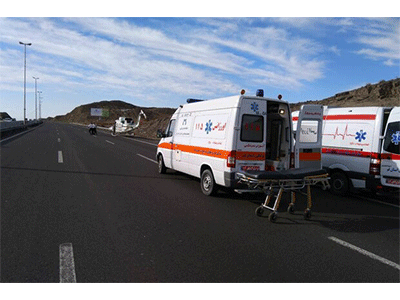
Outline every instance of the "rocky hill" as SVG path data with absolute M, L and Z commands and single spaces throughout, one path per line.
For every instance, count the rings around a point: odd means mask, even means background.
M 349 91 L 339 93 L 331 97 L 321 100 L 301 102 L 291 105 L 291 110 L 294 111 L 299 109 L 304 104 L 321 104 L 326 106 L 347 107 L 376 106 L 386 106 L 390 107 L 395 106 L 400 106 L 400 77 L 389 81 L 383 80 L 376 84 L 368 84 L 363 87 Z
M 106 127 L 110 127 L 118 117 L 123 116 L 137 118 L 141 109 L 145 112 L 147 119 L 142 118 L 139 128 L 135 131 L 135 135 L 150 138 L 156 138 L 156 133 L 158 129 L 165 129 L 171 116 L 177 108 L 157 108 L 153 107 L 149 108 L 136 106 L 119 100 L 114 100 L 110 101 L 102 101 L 80 106 L 63 116 L 57 116 L 52 120 L 61 122 L 89 124 L 92 120 L 99 126 Z M 382 81 L 376 84 L 367 84 L 366 86 L 353 90 L 339 93 L 331 97 L 321 100 L 311 100 L 290 105 L 292 111 L 298 110 L 302 104 L 320 104 L 328 106 L 346 107 L 361 106 L 400 106 L 400 78 L 387 81 Z M 101 108 L 109 111 L 108 116 L 98 117 L 90 116 L 91 108 Z

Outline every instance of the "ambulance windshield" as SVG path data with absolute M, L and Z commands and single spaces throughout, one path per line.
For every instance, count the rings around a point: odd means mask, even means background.
M 384 144 L 383 149 L 388 152 L 396 154 L 400 154 L 400 122 L 393 122 L 388 124 L 386 134 L 384 141 Z

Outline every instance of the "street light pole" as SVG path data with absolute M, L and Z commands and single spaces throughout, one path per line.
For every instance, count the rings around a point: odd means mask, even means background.
M 35 120 L 37 120 L 37 79 L 40 79 L 37 77 L 38 78 L 34 77 L 33 77 L 35 80 Z
M 36 92 L 39 93 L 39 120 L 41 120 L 41 98 L 40 94 L 43 92 L 41 91 Z
M 19 44 L 24 45 L 24 118 L 23 123 L 25 126 L 26 122 L 26 46 L 30 46 L 33 44 L 29 43 L 24 43 L 20 41 Z

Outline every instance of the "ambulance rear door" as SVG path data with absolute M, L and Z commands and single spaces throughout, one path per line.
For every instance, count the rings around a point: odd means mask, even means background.
M 242 171 L 251 170 L 264 170 L 265 166 L 265 148 L 266 124 L 267 102 L 264 98 L 258 97 L 243 97 L 240 106 L 239 123 L 238 121 L 239 127 L 238 138 L 236 144 L 236 165 L 238 169 Z
M 295 150 L 295 168 L 310 168 L 321 169 L 322 167 L 321 159 L 322 137 L 323 107 L 320 105 L 303 105 L 299 113 L 297 124 Z
M 381 184 L 385 186 L 391 187 L 395 187 L 400 188 L 400 107 L 394 107 L 391 111 L 388 119 L 387 124 L 385 131 L 382 145 L 381 160 Z

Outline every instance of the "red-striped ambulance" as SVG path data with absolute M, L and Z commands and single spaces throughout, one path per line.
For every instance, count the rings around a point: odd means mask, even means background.
M 257 90 L 256 96 L 247 96 L 243 90 L 240 95 L 204 101 L 192 99 L 188 99 L 188 103 L 180 106 L 173 115 L 165 132 L 158 145 L 156 156 L 159 166 L 159 173 L 165 173 L 167 169 L 173 169 L 200 178 L 202 192 L 207 195 L 214 194 L 219 186 L 234 188 L 237 182 L 236 173 L 241 170 L 284 170 L 290 168 L 294 141 L 291 116 L 288 102 L 281 100 L 281 95 L 276 99 L 264 98 L 263 90 Z M 321 168 L 321 134 L 323 106 L 307 105 L 302 108 L 299 125 L 303 123 L 303 119 L 308 121 L 302 143 L 297 143 L 296 163 L 297 167 L 310 167 Z
M 331 191 L 335 194 L 344 194 L 351 188 L 366 188 L 376 192 L 383 187 L 400 188 L 400 107 L 360 107 L 334 108 L 324 107 L 324 116 L 322 138 L 322 166 L 330 171 L 331 183 Z M 294 127 L 298 119 L 298 112 L 293 112 L 292 117 Z

